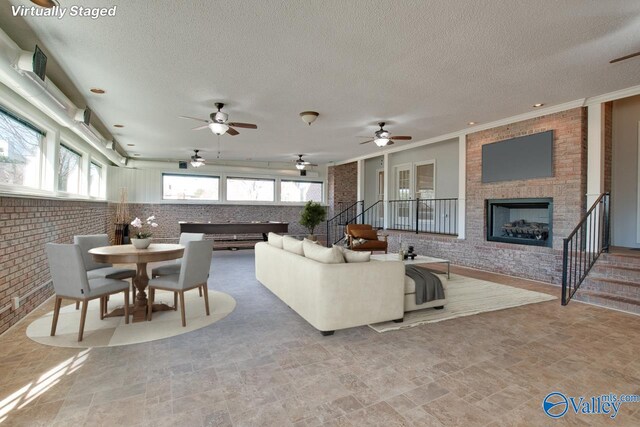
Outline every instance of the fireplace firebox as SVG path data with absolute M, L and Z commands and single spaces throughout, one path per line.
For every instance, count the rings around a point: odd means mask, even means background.
M 509 199 L 487 200 L 486 205 L 487 231 L 487 240 L 509 243 L 552 247 L 552 229 L 553 199 L 549 198 L 539 199 Z

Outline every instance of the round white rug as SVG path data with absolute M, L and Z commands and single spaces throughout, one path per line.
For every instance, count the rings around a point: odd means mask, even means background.
M 55 337 L 50 336 L 53 315 L 52 311 L 32 322 L 28 327 L 26 333 L 29 338 L 39 343 L 52 346 L 77 348 L 108 347 L 140 343 L 166 338 L 190 332 L 212 324 L 224 318 L 234 310 L 236 302 L 230 295 L 220 292 L 209 290 L 210 316 L 206 316 L 204 302 L 197 290 L 185 292 L 186 327 L 182 327 L 179 310 L 154 312 L 152 320 L 133 323 L 125 324 L 124 317 L 110 317 L 99 320 L 99 298 L 89 303 L 82 342 L 77 341 L 81 310 L 75 310 L 75 302 L 61 308 Z M 154 302 L 173 306 L 173 293 L 157 290 Z M 108 306 L 108 312 L 124 305 L 123 294 L 110 295 Z M 72 301 L 63 299 L 63 304 Z

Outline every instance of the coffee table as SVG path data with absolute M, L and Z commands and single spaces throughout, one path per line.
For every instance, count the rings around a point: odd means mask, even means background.
M 417 255 L 413 260 L 409 258 L 402 261 L 406 264 L 447 264 L 447 279 L 450 279 L 450 260 L 420 255 Z M 381 261 L 399 261 L 399 255 L 396 253 L 390 253 L 386 254 L 372 254 L 371 257 L 372 260 Z

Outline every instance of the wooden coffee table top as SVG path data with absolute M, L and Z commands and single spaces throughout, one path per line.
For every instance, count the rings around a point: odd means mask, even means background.
M 180 258 L 183 256 L 185 246 L 177 244 L 169 244 L 153 243 L 146 249 L 137 249 L 132 245 L 119 245 L 94 248 L 88 251 L 93 257 L 96 262 L 109 263 L 144 263 L 162 261 Z

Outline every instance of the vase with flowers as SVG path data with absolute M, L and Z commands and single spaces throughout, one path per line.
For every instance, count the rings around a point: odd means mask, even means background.
M 131 226 L 138 230 L 132 235 L 131 240 L 132 244 L 138 249 L 144 249 L 148 248 L 151 242 L 152 233 L 149 229 L 145 230 L 145 227 L 155 228 L 159 226 L 155 221 L 155 217 L 153 215 L 147 218 L 146 223 L 143 223 L 141 219 L 137 217 L 131 222 Z

